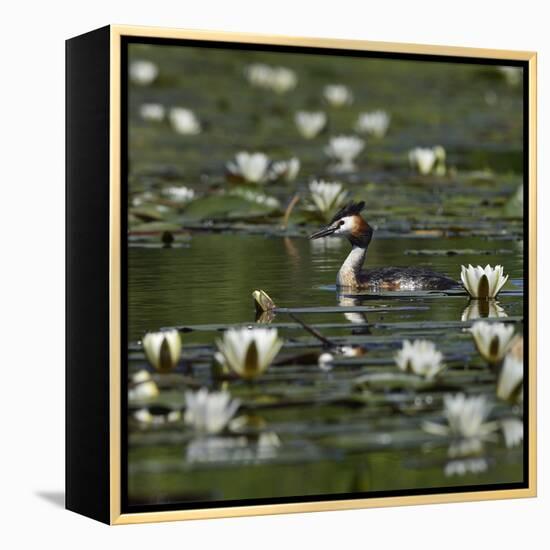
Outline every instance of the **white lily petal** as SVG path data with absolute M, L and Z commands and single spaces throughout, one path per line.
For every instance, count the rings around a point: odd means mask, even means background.
M 189 109 L 178 107 L 170 109 L 169 118 L 171 125 L 176 132 L 183 135 L 195 135 L 201 133 L 201 125 L 194 113 Z
M 341 107 L 344 105 L 349 104 L 353 101 L 353 97 L 352 93 L 348 87 L 344 85 L 337 84 L 326 85 L 323 91 L 323 94 L 327 102 L 331 105 L 335 107 Z
M 468 265 L 467 269 L 462 265 L 461 275 L 461 279 L 465 288 L 472 298 L 480 298 L 480 283 L 483 276 L 487 277 L 488 285 L 488 299 L 492 299 L 496 297 L 508 279 L 508 275 L 504 276 L 502 266 L 498 265 L 494 268 L 487 264 L 484 268 L 479 265 L 475 267 Z
M 524 372 L 524 368 L 523 359 L 516 357 L 513 353 L 509 353 L 505 357 L 498 381 L 496 393 L 499 398 L 506 401 L 511 399 L 511 398 L 523 384 Z
M 317 136 L 325 126 L 327 118 L 325 113 L 321 112 L 308 112 L 300 111 L 295 114 L 295 122 L 298 129 L 302 136 L 307 139 L 311 139 Z
M 283 341 L 278 337 L 278 333 L 276 329 L 265 328 L 241 329 L 230 329 L 225 332 L 222 340 L 218 340 L 217 344 L 219 351 L 224 357 L 229 367 L 238 375 L 245 378 L 253 378 L 258 376 L 264 372 L 269 366 L 282 347 Z M 246 365 L 248 350 L 253 343 L 255 345 L 257 354 L 257 361 L 256 365 Z
M 241 177 L 247 181 L 253 183 L 262 183 L 266 181 L 268 177 L 270 160 L 268 156 L 259 152 L 253 153 L 249 153 L 245 151 L 241 151 L 235 155 L 235 161 L 230 162 L 226 165 L 228 170 L 233 174 Z
M 188 391 L 185 395 L 186 407 L 184 418 L 184 422 L 199 433 L 214 434 L 221 432 L 227 425 L 234 415 L 240 404 L 238 400 L 232 399 L 229 393 L 224 391 L 220 392 L 209 392 L 206 388 L 202 388 L 195 392 Z
M 395 356 L 396 363 L 401 370 L 405 371 L 409 371 L 417 375 L 431 379 L 442 371 L 444 367 L 443 362 L 443 356 L 436 348 L 434 343 L 426 340 L 416 340 L 412 342 L 405 340 L 402 348 Z
M 476 321 L 470 329 L 470 331 L 474 339 L 477 348 L 481 356 L 487 361 L 492 364 L 499 363 L 504 357 L 510 348 L 514 338 L 514 329 L 513 325 L 496 322 Z

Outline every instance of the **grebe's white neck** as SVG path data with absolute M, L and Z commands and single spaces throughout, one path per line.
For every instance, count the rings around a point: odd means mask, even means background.
M 351 251 L 342 265 L 337 276 L 337 285 L 345 287 L 355 287 L 359 286 L 359 275 L 366 258 L 368 248 L 354 245 Z

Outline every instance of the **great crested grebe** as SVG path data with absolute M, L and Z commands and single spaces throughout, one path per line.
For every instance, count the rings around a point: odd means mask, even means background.
M 357 203 L 351 202 L 340 210 L 333 218 L 327 226 L 311 235 L 309 239 L 316 239 L 333 235 L 343 237 L 347 237 L 352 246 L 352 250 L 342 265 L 337 276 L 337 286 L 358 289 L 407 290 L 443 290 L 457 286 L 457 282 L 446 276 L 425 268 L 415 267 L 386 267 L 362 270 L 367 254 L 367 250 L 373 235 L 373 228 L 359 215 L 365 205 L 364 201 Z

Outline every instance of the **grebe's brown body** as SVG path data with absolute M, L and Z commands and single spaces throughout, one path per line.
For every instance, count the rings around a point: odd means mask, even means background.
M 346 237 L 352 246 L 352 250 L 342 265 L 337 276 L 337 286 L 343 288 L 377 290 L 446 290 L 458 285 L 453 279 L 428 269 L 415 267 L 387 267 L 363 270 L 363 265 L 366 259 L 367 251 L 373 235 L 373 228 L 361 217 L 360 213 L 364 207 L 364 201 L 358 203 L 350 203 L 339 211 L 327 226 L 309 237 L 315 239 L 331 235 Z

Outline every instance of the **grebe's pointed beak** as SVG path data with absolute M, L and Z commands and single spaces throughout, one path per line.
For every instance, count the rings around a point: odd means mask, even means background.
M 314 233 L 309 236 L 309 239 L 312 240 L 324 237 L 331 235 L 337 230 L 338 226 L 336 225 L 329 225 Z

